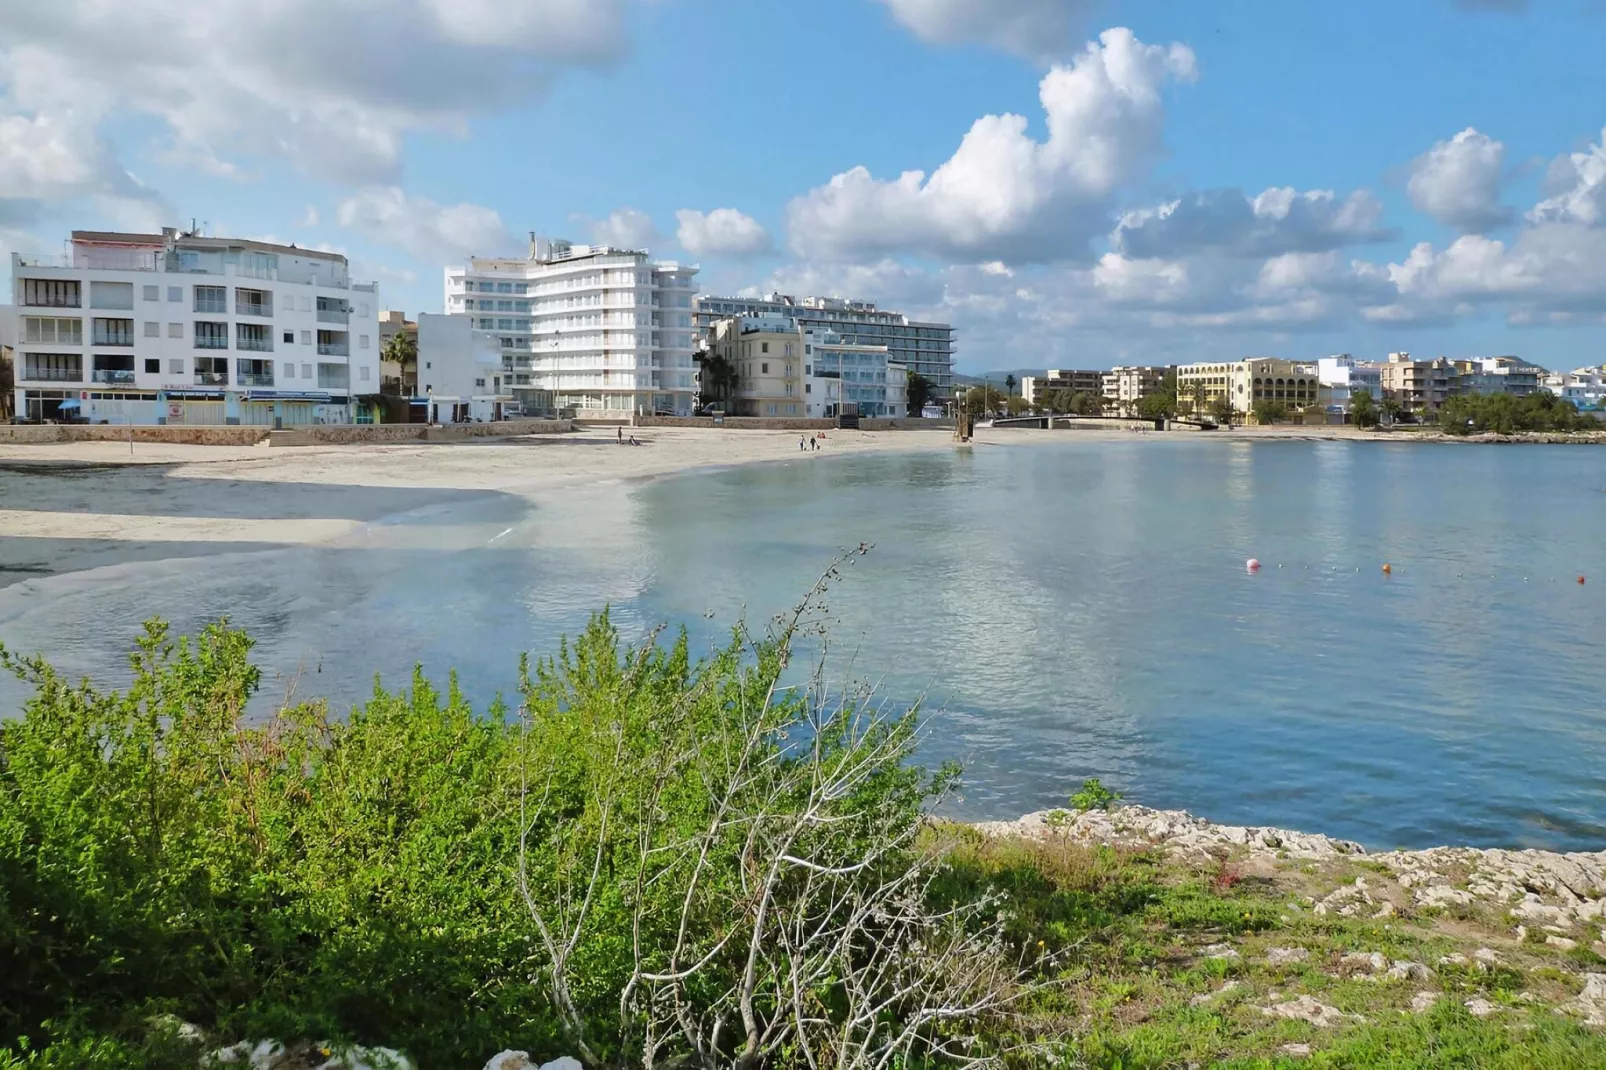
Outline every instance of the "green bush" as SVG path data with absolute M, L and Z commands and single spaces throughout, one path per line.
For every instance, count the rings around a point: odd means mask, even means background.
M 1603 429 L 1601 422 L 1586 414 L 1581 414 L 1573 403 L 1546 391 L 1537 391 L 1522 397 L 1506 394 L 1466 394 L 1450 397 L 1438 411 L 1438 425 L 1446 434 L 1459 435 L 1487 432 L 1510 434 L 1521 432 L 1565 432 Z
M 1110 808 L 1122 798 L 1121 793 L 1105 788 L 1098 778 L 1087 778 L 1079 790 L 1069 797 L 1069 807 L 1076 811 L 1105 810 Z

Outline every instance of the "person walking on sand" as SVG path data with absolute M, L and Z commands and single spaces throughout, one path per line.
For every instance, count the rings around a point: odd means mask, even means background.
M 799 443 L 799 447 L 800 451 L 805 451 L 806 449 L 804 436 L 800 435 Z
M 619 445 L 624 443 L 623 429 L 621 424 L 617 429 L 618 441 Z

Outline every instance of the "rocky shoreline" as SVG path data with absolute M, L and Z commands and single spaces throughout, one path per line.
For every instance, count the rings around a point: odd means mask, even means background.
M 1361 879 L 1316 904 L 1318 914 L 1330 909 L 1351 917 L 1370 907 L 1376 917 L 1408 904 L 1430 907 L 1488 905 L 1506 908 L 1515 926 L 1525 930 L 1534 927 L 1566 939 L 1597 943 L 1606 949 L 1606 851 L 1562 853 L 1530 849 L 1517 850 L 1450 847 L 1370 853 L 1360 844 L 1327 836 L 1277 828 L 1217 824 L 1185 811 L 1128 805 L 1105 810 L 1046 810 L 1028 814 L 1014 821 L 978 823 L 975 828 L 990 835 L 1013 835 L 1035 840 L 1058 836 L 1089 844 L 1161 849 L 1183 860 L 1202 862 L 1238 854 L 1248 862 L 1272 863 L 1289 860 L 1323 861 L 1360 858 L 1392 874 L 1393 882 Z

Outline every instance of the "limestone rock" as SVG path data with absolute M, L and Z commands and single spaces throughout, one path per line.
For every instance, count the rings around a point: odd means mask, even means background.
M 414 1070 L 413 1063 L 396 1050 L 382 1047 L 364 1048 L 359 1047 L 342 1054 L 332 1054 L 323 1062 L 317 1065 L 316 1070 Z
M 1476 901 L 1472 893 L 1445 885 L 1431 885 L 1417 890 L 1414 894 L 1415 900 L 1421 905 L 1431 907 L 1443 907 L 1451 905 L 1470 905 Z
M 1441 993 L 1423 990 L 1416 993 L 1411 1002 L 1411 1010 L 1416 1013 L 1423 1013 L 1431 1009 L 1441 999 Z
M 1267 953 L 1265 961 L 1268 965 L 1279 966 L 1308 960 L 1310 953 L 1307 948 L 1270 948 Z
M 1302 995 L 1297 998 L 1259 1009 L 1266 1016 L 1305 1021 L 1322 1028 L 1331 1028 L 1349 1021 L 1360 1020 L 1355 1016 L 1346 1014 L 1333 1007 L 1324 1004 L 1308 995 Z
M 1204 1006 L 1242 986 L 1241 982 L 1234 980 L 1229 980 L 1220 988 L 1212 992 L 1203 993 L 1196 995 L 1190 999 L 1190 1006 Z M 488 1066 L 487 1070 L 492 1070 Z
M 1340 957 L 1340 966 L 1349 971 L 1364 971 L 1375 974 L 1387 969 L 1389 965 L 1388 959 L 1379 952 L 1349 952 Z
M 1395 960 L 1385 975 L 1388 979 L 1398 980 L 1429 981 L 1433 975 L 1431 970 L 1424 964 L 1406 960 Z
M 1587 1024 L 1593 1026 L 1606 1026 L 1606 973 L 1589 973 L 1584 976 L 1584 983 L 1579 996 L 1556 1010 L 1560 1013 L 1570 1013 L 1578 1015 Z
M 1311 1053 L 1311 1046 L 1306 1043 L 1289 1043 L 1281 1046 L 1280 1051 L 1292 1057 L 1308 1057 Z
M 1480 1018 L 1487 1017 L 1496 1013 L 1500 1010 L 1499 1006 L 1485 999 L 1478 997 L 1466 1001 L 1465 1005 L 1468 1011 L 1473 1015 Z
M 535 1065 L 531 1060 L 527 1052 L 518 1050 L 504 1050 L 491 1057 L 485 1065 L 484 1070 L 535 1070 Z
M 1566 937 L 1555 935 L 1548 935 L 1545 941 L 1547 945 L 1556 947 L 1563 951 L 1570 951 L 1576 948 L 1578 945 L 1577 941 Z
M 1219 943 L 1206 946 L 1200 951 L 1203 957 L 1209 959 L 1240 959 L 1240 953 L 1229 945 L 1224 943 Z

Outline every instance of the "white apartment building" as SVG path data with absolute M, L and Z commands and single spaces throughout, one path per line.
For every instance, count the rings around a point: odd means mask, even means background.
M 1120 415 L 1136 416 L 1139 402 L 1163 389 L 1169 368 L 1162 366 L 1116 366 L 1101 376 L 1101 389 L 1106 411 Z
M 1319 358 L 1317 362 L 1318 392 L 1318 403 L 1326 412 L 1337 414 L 1350 412 L 1352 395 L 1357 391 L 1366 391 L 1376 403 L 1382 401 L 1381 366 L 1378 362 L 1361 361 L 1346 353 Z
M 857 344 L 830 330 L 805 333 L 806 372 L 809 376 L 806 391 L 810 400 L 808 415 L 833 418 L 847 412 L 870 418 L 907 416 L 907 368 L 889 359 L 889 347 Z
M 532 235 L 528 258 L 471 258 L 466 265 L 445 270 L 445 313 L 471 318 L 475 329 L 494 332 L 500 341 L 504 389 L 532 412 L 546 404 L 591 415 L 620 417 L 638 413 L 691 414 L 696 385 L 693 361 L 693 302 L 696 267 L 649 260 L 648 252 L 582 245 Z
M 91 422 L 284 425 L 343 422 L 371 418 L 359 398 L 380 393 L 377 285 L 351 282 L 345 256 L 254 241 L 206 237 L 169 228 L 158 234 L 74 231 L 65 256 L 12 256 L 13 296 L 17 307 L 16 412 L 24 420 L 87 419 Z
M 699 341 L 706 343 L 716 322 L 734 316 L 792 319 L 806 331 L 835 332 L 846 344 L 887 347 L 890 361 L 903 365 L 910 374 L 919 374 L 932 384 L 934 397 L 951 397 L 953 381 L 954 330 L 949 324 L 913 320 L 899 312 L 879 309 L 871 302 L 819 297 L 800 298 L 773 292 L 761 298 L 701 296 L 694 302 L 693 317 Z
M 512 375 L 503 371 L 500 339 L 495 333 L 474 328 L 469 317 L 421 313 L 416 322 L 418 346 L 417 366 L 418 390 L 427 401 L 431 423 L 488 422 L 503 418 L 505 408 L 515 400 L 501 388 L 504 379 Z

